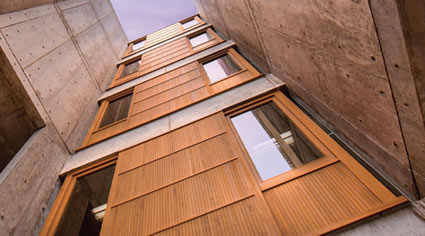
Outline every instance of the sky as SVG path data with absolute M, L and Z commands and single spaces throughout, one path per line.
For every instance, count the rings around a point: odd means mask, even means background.
M 197 14 L 197 12 L 193 0 L 111 0 L 114 9 L 128 38 L 130 41 L 141 37 L 177 22 L 183 19 L 191 16 Z

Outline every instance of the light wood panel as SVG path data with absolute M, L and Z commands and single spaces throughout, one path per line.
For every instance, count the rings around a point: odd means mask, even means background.
M 337 163 L 324 168 L 269 190 L 264 193 L 264 195 L 282 232 L 289 235 L 304 235 L 315 231 L 328 225 L 351 218 L 361 213 L 372 209 L 384 203 L 374 195 L 372 191 L 365 186 L 340 162 Z
M 237 146 L 228 144 L 234 143 L 234 138 L 222 113 L 218 113 L 153 139 L 120 153 L 118 157 L 118 161 L 102 229 L 102 235 L 149 235 L 159 233 L 166 233 L 175 227 L 180 231 L 185 232 L 189 230 L 194 233 L 206 230 L 213 232 L 220 229 L 215 221 L 208 222 L 199 219 L 215 219 L 220 216 L 235 217 L 234 221 L 222 222 L 223 233 L 246 232 L 247 229 L 233 228 L 238 223 L 251 224 L 247 227 L 254 233 L 280 234 L 271 214 L 263 209 L 267 207 L 264 201 L 258 195 L 259 189 L 244 163 L 238 155 L 239 151 Z M 252 215 L 245 217 L 248 212 Z
M 231 48 L 210 56 L 209 57 L 219 56 L 223 54 L 228 54 L 237 62 L 242 69 L 241 71 L 231 75 L 226 78 L 215 83 L 211 84 L 201 64 L 197 61 L 186 65 L 144 82 L 138 85 L 134 88 L 133 97 L 127 119 L 101 129 L 97 129 L 98 125 L 98 121 L 101 117 L 105 108 L 104 103 L 99 111 L 85 140 L 82 147 L 93 144 L 154 120 L 220 93 L 224 92 L 232 88 L 257 78 L 262 75 Z

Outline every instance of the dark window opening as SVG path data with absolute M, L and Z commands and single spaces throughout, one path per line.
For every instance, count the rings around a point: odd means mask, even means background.
M 110 101 L 107 107 L 100 123 L 99 128 L 101 128 L 108 125 L 126 118 L 128 115 L 130 105 L 132 97 L 132 94 L 130 94 L 115 100 L 111 101 Z
M 203 64 L 203 66 L 211 82 L 212 83 L 213 83 L 241 70 L 241 68 L 233 61 L 229 55 L 224 55 L 212 61 Z
M 98 212 L 95 214 L 93 210 L 95 207 L 104 206 L 103 209 L 105 209 L 110 189 L 115 168 L 115 164 L 88 175 L 78 178 L 65 209 L 63 214 L 60 219 L 55 235 L 73 235 L 78 236 L 99 235 L 103 218 L 102 212 Z
M 138 71 L 140 64 L 140 60 L 133 62 L 125 65 L 125 66 L 122 72 L 120 77 L 123 77 L 129 75 Z
M 323 156 L 323 155 L 287 117 L 283 113 L 273 102 L 271 102 L 231 118 L 231 120 L 256 168 L 258 173 L 263 181 L 306 164 Z

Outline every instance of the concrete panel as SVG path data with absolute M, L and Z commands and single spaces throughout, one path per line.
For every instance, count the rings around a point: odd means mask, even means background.
M 94 82 L 91 79 L 85 67 L 81 67 L 74 71 L 74 74 L 71 79 L 51 102 L 45 105 L 52 121 L 55 125 L 63 140 L 67 140 L 72 132 L 77 122 L 80 118 L 91 97 L 98 89 Z
M 206 16 L 201 16 L 203 17 L 210 23 L 214 25 L 214 26 L 223 36 L 228 37 L 229 37 L 229 33 L 226 27 L 226 25 L 222 15 L 217 5 L 216 4 L 216 0 L 201 0 L 202 3 L 204 7 L 206 14 Z
M 268 1 L 266 5 L 263 1 L 255 0 L 249 0 L 251 4 L 253 13 L 260 29 L 267 28 L 270 30 L 278 32 L 288 37 L 324 51 L 328 54 L 336 55 L 342 59 L 348 60 L 360 66 L 362 69 L 379 77 L 386 78 L 383 62 L 375 29 L 373 19 L 370 12 L 368 1 L 353 1 L 349 0 L 337 1 L 322 1 L 302 0 L 298 1 L 280 0 Z
M 75 38 L 81 51 L 87 62 L 91 73 L 97 82 L 100 87 L 102 85 L 104 80 L 112 79 L 115 68 L 110 65 L 114 65 L 117 59 L 117 57 L 114 53 L 112 49 L 107 42 L 108 40 L 105 33 L 101 27 L 100 23 L 97 23 L 77 36 Z
M 39 136 L 30 143 L 26 150 L 22 150 L 22 157 L 19 163 L 0 185 L 0 213 L 1 217 L 0 224 L 0 235 L 37 235 L 36 231 L 41 221 L 41 217 L 47 210 L 45 206 L 55 185 L 58 178 L 57 174 L 65 161 L 70 156 L 52 124 L 50 122 L 46 127 L 41 130 Z M 18 202 L 20 204 L 10 204 Z
M 59 9 L 63 10 L 71 8 L 85 4 L 89 3 L 89 0 L 67 0 L 63 1 L 60 1 L 55 4 L 59 7 Z
M 90 0 L 91 5 L 92 5 L 97 17 L 99 20 L 101 19 L 112 12 L 113 12 L 113 9 L 111 4 L 109 0 Z
M 90 4 L 83 4 L 63 11 L 63 15 L 73 35 L 75 36 L 84 30 L 85 30 L 97 22 L 97 19 L 92 8 Z
M 53 0 L 16 0 L 12 1 L 1 1 L 0 4 L 0 14 L 6 13 L 9 12 L 22 10 L 26 8 L 31 8 L 39 6 L 45 4 L 52 3 L 55 1 Z
M 341 236 L 362 236 L 366 235 L 371 236 L 401 235 L 418 236 L 424 235 L 425 229 L 425 221 L 420 218 L 414 213 L 410 207 L 406 207 L 406 208 L 398 210 L 394 212 L 386 214 L 378 218 L 373 219 L 362 224 L 356 226 L 343 232 L 337 233 L 333 235 Z
M 120 59 L 123 54 L 121 54 L 123 50 L 123 47 L 127 48 L 127 44 L 128 40 L 119 21 L 119 20 L 115 14 L 110 14 L 99 21 L 102 25 L 109 40 L 110 41 L 114 51 L 115 55 L 117 55 Z
M 26 21 L 42 16 L 44 16 L 56 12 L 55 8 L 53 4 L 47 4 L 40 6 L 36 7 L 18 11 L 6 14 L 0 14 L 0 28 L 1 28 Z M 7 1 L 1 1 L 4 2 L 9 2 Z
M 240 42 L 249 47 L 259 57 L 265 58 L 262 47 L 254 26 L 254 23 L 251 18 L 244 0 L 235 0 L 231 1 L 223 0 L 217 0 L 217 4 L 218 4 L 227 28 L 229 32 L 229 36 L 237 45 Z
M 48 15 L 36 18 L 32 20 L 13 25 L 2 29 L 1 30 L 14 54 L 23 68 L 34 62 L 39 58 L 53 49 L 65 42 L 70 38 L 58 14 L 54 13 Z
M 80 117 L 73 130 L 72 131 L 71 135 L 65 140 L 67 146 L 70 150 L 72 152 L 76 149 L 81 146 L 82 142 L 87 134 L 91 124 L 98 110 L 99 106 L 97 102 L 98 98 L 101 94 L 100 90 L 94 90 L 92 96 L 88 102 L 86 107 L 85 108 L 82 112 Z
M 392 100 L 390 87 L 386 80 L 374 76 L 370 74 L 362 73 L 356 67 L 351 64 L 344 63 L 336 58 L 330 58 L 313 48 L 309 48 L 279 34 L 267 30 L 263 32 L 265 38 L 273 42 L 281 42 L 268 44 L 266 46 L 271 62 L 275 67 L 272 71 L 279 77 L 283 77 L 288 74 L 297 84 L 301 86 L 317 99 L 321 101 L 339 116 L 357 129 L 362 130 L 369 138 L 395 157 L 399 158 L 399 161 L 407 165 L 408 164 L 397 116 Z M 354 140 L 361 142 L 361 140 Z
M 72 41 L 70 40 L 47 54 L 25 69 L 25 72 L 35 91 L 43 104 L 48 104 L 53 100 L 71 79 L 74 75 L 76 71 L 84 67 L 83 63 Z

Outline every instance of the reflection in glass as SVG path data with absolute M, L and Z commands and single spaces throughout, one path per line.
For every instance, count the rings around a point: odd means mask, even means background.
M 122 77 L 129 75 L 138 71 L 140 64 L 140 60 L 133 62 L 125 65 L 125 66 L 121 74 L 121 78 Z
M 99 235 L 102 224 L 103 217 L 97 217 L 93 211 L 93 209 L 100 208 L 105 208 L 107 202 L 110 189 L 115 168 L 115 164 L 88 175 L 78 178 L 73 189 L 68 202 L 60 219 L 55 235 L 71 235 L 88 236 Z
M 197 22 L 195 19 L 192 20 L 182 24 L 183 28 L 185 29 L 189 28 L 198 24 L 198 20 Z
M 123 119 L 127 117 L 132 97 L 132 94 L 130 94 L 110 102 L 109 103 L 103 116 L 99 128 L 106 126 L 115 122 Z
M 271 102 L 236 116 L 231 119 L 262 180 L 265 180 L 293 169 L 301 166 L 309 162 L 324 156 L 283 113 L 274 103 Z
M 234 62 L 232 60 L 229 55 L 225 55 L 221 57 L 207 63 L 203 64 L 203 66 L 211 82 L 212 83 L 213 83 L 241 70 L 241 68 Z
M 203 33 L 194 37 L 190 38 L 190 42 L 192 45 L 192 47 L 195 47 L 206 42 L 211 39 L 213 38 L 206 32 L 204 33 Z
M 145 44 L 145 40 L 141 41 L 137 43 L 133 44 L 132 51 L 134 51 L 138 49 L 143 48 Z

